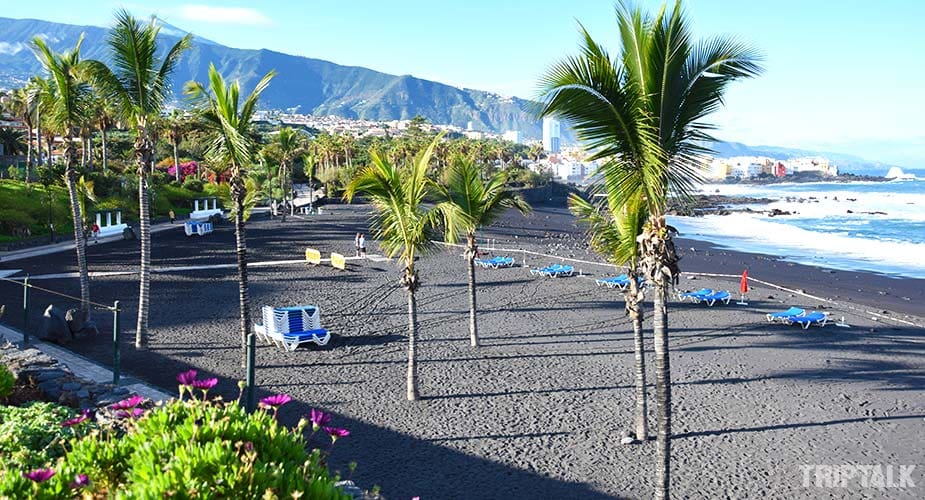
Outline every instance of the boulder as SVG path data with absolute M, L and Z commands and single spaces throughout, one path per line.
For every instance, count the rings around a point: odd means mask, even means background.
M 37 336 L 44 340 L 56 343 L 63 344 L 69 342 L 72 338 L 72 334 L 65 314 L 53 305 L 49 305 L 43 315 L 43 320 L 41 328 Z
M 80 339 L 97 335 L 99 331 L 95 322 L 89 318 L 89 314 L 81 314 L 80 310 L 76 309 L 69 309 L 66 314 L 66 319 L 73 338 Z

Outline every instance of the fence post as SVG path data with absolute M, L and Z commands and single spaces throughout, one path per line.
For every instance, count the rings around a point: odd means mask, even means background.
M 28 322 L 29 318 L 29 277 L 27 274 L 23 282 L 23 344 L 28 345 L 30 341 Z
M 254 333 L 250 332 L 247 337 L 246 360 L 246 391 L 245 400 L 247 412 L 251 413 L 255 410 L 256 404 L 255 371 L 255 360 L 256 342 Z
M 113 344 L 114 348 L 113 357 L 113 366 L 112 370 L 113 378 L 113 385 L 119 385 L 120 377 L 120 369 L 121 357 L 119 341 L 120 321 L 120 315 L 119 302 L 117 299 L 113 305 Z

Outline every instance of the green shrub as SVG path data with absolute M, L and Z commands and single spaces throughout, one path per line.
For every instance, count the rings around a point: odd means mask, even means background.
M 74 429 L 62 426 L 61 423 L 74 416 L 74 410 L 53 403 L 35 402 L 23 407 L 7 406 L 0 406 L 0 469 L 7 471 L 16 471 L 29 470 L 50 465 L 59 457 L 64 454 L 66 441 L 74 435 Z M 0 498 L 4 494 L 0 490 Z
M 69 441 L 67 454 L 54 465 L 54 477 L 36 484 L 22 476 L 24 468 L 12 466 L 0 473 L 0 498 L 73 498 L 76 493 L 75 479 L 85 475 L 87 484 L 81 487 L 85 496 L 123 498 L 292 498 L 345 500 L 350 497 L 334 486 L 335 478 L 329 475 L 320 450 L 309 451 L 303 432 L 306 422 L 291 430 L 278 423 L 274 412 L 262 410 L 249 414 L 236 403 L 173 400 L 162 406 L 153 408 L 136 420 L 124 420 L 124 428 L 112 428 L 91 432 Z
M 183 188 L 190 191 L 200 193 L 203 191 L 203 183 L 201 180 L 190 177 L 185 180 L 182 185 Z
M 10 395 L 16 379 L 5 364 L 0 364 L 0 399 L 6 398 Z
M 15 180 L 24 180 L 25 175 L 24 170 L 19 168 L 15 166 L 9 166 L 7 170 L 8 178 Z

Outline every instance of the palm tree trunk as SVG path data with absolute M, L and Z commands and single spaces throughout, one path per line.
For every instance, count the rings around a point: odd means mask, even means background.
M 41 129 L 40 112 L 40 106 L 38 103 L 36 106 L 36 137 L 37 145 L 36 150 L 37 158 L 36 165 L 37 167 L 42 166 L 42 145 L 41 147 L 42 139 Z
M 87 164 L 90 172 L 93 172 L 94 168 L 92 145 L 92 133 L 88 137 L 86 141 L 87 147 L 86 145 L 87 157 Z
M 90 296 L 88 270 L 86 255 L 86 241 L 84 238 L 83 223 L 76 185 L 76 173 L 73 168 L 73 152 L 69 150 L 66 156 L 66 172 L 65 177 L 67 185 L 74 229 L 75 245 L 79 271 L 79 276 L 81 296 L 81 304 L 80 308 L 84 320 L 88 317 L 90 308 Z M 74 147 L 69 144 L 69 148 Z
M 667 298 L 669 284 L 660 279 L 656 284 L 655 296 L 653 302 L 654 311 L 653 316 L 657 411 L 657 469 L 658 473 L 656 495 L 657 499 L 669 499 L 670 475 L 671 414 L 671 385 L 669 356 Z
M 178 184 L 181 180 L 179 159 L 178 152 L 178 141 L 173 141 L 173 151 L 175 171 L 175 177 Z
M 242 367 L 246 366 L 246 357 L 247 341 L 251 325 L 250 321 L 247 264 L 247 253 L 244 217 L 244 204 L 246 192 L 241 174 L 237 167 L 232 166 L 232 193 L 235 204 L 235 224 L 236 252 L 238 268 L 239 304 L 240 327 L 242 342 Z
M 470 344 L 473 348 L 479 346 L 477 327 L 477 313 L 476 290 L 476 275 L 474 261 L 478 252 L 478 248 L 475 239 L 472 235 L 467 235 L 468 243 L 466 254 L 466 259 L 468 268 L 469 290 L 470 320 L 469 330 L 470 338 Z
M 145 135 L 136 140 L 136 155 L 138 159 L 139 205 L 139 225 L 140 251 L 141 255 L 139 280 L 140 284 L 135 344 L 137 349 L 145 348 L 147 341 L 147 332 L 149 309 L 150 275 L 150 260 L 151 250 L 150 246 L 149 205 L 147 178 L 148 166 L 152 160 L 151 151 L 152 146 L 150 141 Z
M 103 171 L 106 172 L 108 167 L 108 162 L 107 139 L 107 131 L 105 128 L 101 128 L 101 134 L 102 159 L 101 157 L 102 167 Z
M 409 264 L 405 269 L 404 273 L 401 278 L 400 284 L 408 291 L 408 401 L 414 401 L 418 399 L 418 366 L 416 362 L 414 353 L 417 342 L 418 326 L 418 312 L 414 294 L 418 287 L 418 278 L 414 271 L 414 254 L 410 258 Z
M 633 324 L 634 336 L 634 359 L 636 412 L 635 410 L 635 428 L 637 441 L 643 442 L 648 439 L 647 410 L 647 398 L 645 364 L 643 329 L 642 295 L 637 284 L 637 275 L 630 273 L 630 280 L 629 289 L 626 296 L 626 307 Z
M 416 304 L 415 293 L 413 289 L 408 289 L 408 314 L 409 326 L 407 380 L 407 399 L 413 401 L 419 398 L 417 374 L 417 368 L 415 356 L 417 329 Z
M 30 182 L 29 181 L 29 170 L 32 163 L 32 129 L 31 125 L 27 125 L 27 151 L 26 174 L 26 183 Z

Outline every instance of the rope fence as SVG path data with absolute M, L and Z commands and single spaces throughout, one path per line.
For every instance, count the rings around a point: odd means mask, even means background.
M 23 318 L 22 333 L 24 346 L 30 344 L 29 322 L 30 302 L 30 290 L 38 291 L 84 304 L 83 299 L 68 294 L 35 285 L 29 282 L 29 275 L 20 280 L 16 279 L 0 278 L 0 282 L 12 283 L 23 288 Z M 121 359 L 120 336 L 120 317 L 121 309 L 119 300 L 115 300 L 113 304 L 109 305 L 91 301 L 86 302 L 90 306 L 113 314 L 112 325 L 113 354 L 112 371 L 112 385 L 118 385 L 121 379 L 120 372 Z
M 748 280 L 765 286 L 796 295 L 823 302 L 848 310 L 875 318 L 882 321 L 891 322 L 919 328 L 925 328 L 925 326 L 911 321 L 886 315 L 846 303 L 840 302 L 810 294 L 803 291 L 782 286 L 774 283 L 748 276 Z M 494 248 L 493 243 L 488 247 L 493 251 L 500 252 L 519 253 L 523 255 L 523 264 L 526 268 L 526 255 L 530 255 L 589 265 L 611 268 L 619 270 L 624 267 L 608 263 L 591 261 L 540 253 L 523 249 L 501 248 Z M 684 272 L 685 275 L 720 278 L 741 279 L 741 275 L 735 274 Z M 449 243 L 441 241 L 431 240 L 434 243 L 449 247 L 466 248 L 466 245 Z

